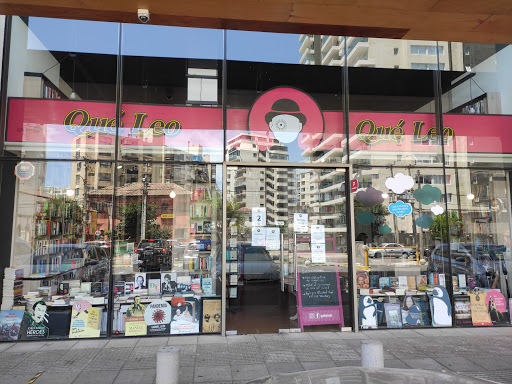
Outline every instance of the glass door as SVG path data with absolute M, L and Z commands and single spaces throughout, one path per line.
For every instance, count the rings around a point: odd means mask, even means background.
M 226 331 L 235 331 L 239 334 L 262 333 L 277 333 L 281 329 L 301 328 L 298 308 L 300 304 L 300 274 L 323 271 L 338 272 L 337 292 L 347 295 L 344 301 L 348 306 L 348 274 L 345 186 L 345 170 L 333 168 L 260 167 L 228 166 L 226 178 L 227 188 L 227 221 L 226 272 L 227 304 Z M 335 325 L 322 325 L 308 330 L 340 329 Z

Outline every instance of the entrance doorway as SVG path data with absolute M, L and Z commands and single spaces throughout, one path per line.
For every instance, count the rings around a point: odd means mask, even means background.
M 281 329 L 300 328 L 298 287 L 301 274 L 317 271 L 338 271 L 340 277 L 338 290 L 346 296 L 343 304 L 347 306 L 345 313 L 349 323 L 348 296 L 347 217 L 345 195 L 346 170 L 342 168 L 316 168 L 272 166 L 228 166 L 226 170 L 226 200 L 227 229 L 226 260 L 226 331 L 235 331 L 239 334 L 260 333 L 277 333 Z M 340 328 L 336 325 L 315 327 L 322 330 Z

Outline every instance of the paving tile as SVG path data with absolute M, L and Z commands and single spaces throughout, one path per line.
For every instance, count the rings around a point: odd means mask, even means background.
M 337 367 L 336 363 L 331 360 L 327 360 L 325 361 L 305 362 L 301 362 L 301 363 L 305 370 L 313 370 L 320 369 L 333 368 Z
M 214 382 L 227 381 L 232 382 L 232 375 L 230 366 L 215 366 L 213 367 L 196 367 L 194 373 L 194 382 L 201 382 L 210 383 Z
M 478 364 L 462 356 L 451 356 L 449 357 L 445 357 L 441 359 L 439 358 L 433 358 L 436 360 L 447 368 L 452 371 L 460 372 L 469 371 L 482 371 L 487 370 L 479 364 Z
M 111 339 L 105 346 L 105 348 L 116 348 L 131 347 L 135 347 L 140 340 L 140 338 L 130 338 L 129 337 L 125 338 Z
M 232 380 L 237 381 L 247 381 L 257 379 L 265 376 L 269 376 L 269 372 L 265 364 L 256 364 L 252 365 L 237 365 L 231 367 L 232 375 Z
M 169 336 L 167 345 L 193 345 L 197 344 L 198 340 L 198 336 L 173 336 L 175 337 L 170 337 Z
M 155 381 L 155 377 L 156 373 L 155 369 L 124 369 L 119 372 L 113 384 L 151 384 Z
M 9 348 L 17 344 L 18 343 L 4 342 L 0 342 L 0 352 L 4 352 L 5 351 Z
M 194 367 L 189 367 L 191 366 L 184 367 L 180 366 L 179 371 L 179 382 L 180 384 L 184 384 L 193 383 L 194 381 Z
M 89 384 L 94 383 L 109 384 L 113 384 L 120 371 L 118 370 L 89 370 L 85 371 L 82 371 L 71 384 Z
M 245 364 L 256 364 L 264 362 L 263 357 L 257 343 L 253 342 L 243 343 L 228 344 L 228 349 L 230 357 L 230 365 Z
M 368 331 L 366 334 L 368 337 L 375 340 L 375 339 L 394 338 L 396 336 L 386 330 L 376 330 L 374 331 Z
M 254 336 L 258 342 L 267 341 L 281 341 L 284 339 L 283 338 L 282 334 L 255 334 Z
M 169 338 L 160 336 L 161 337 L 152 337 L 140 338 L 137 344 L 136 343 L 136 347 L 153 346 L 166 346 L 168 343 Z
M 231 336 L 226 337 L 228 344 L 243 343 L 257 343 L 256 339 L 254 335 L 235 335 Z
M 340 338 L 342 337 L 337 334 L 342 332 L 310 332 L 309 335 L 315 340 L 321 341 L 322 340 L 331 340 L 342 339 Z
M 389 359 L 384 361 L 384 367 L 387 368 L 394 368 L 405 369 L 409 368 L 403 361 L 396 359 Z
M 341 367 L 350 366 L 356 366 L 360 367 L 361 365 L 361 360 L 359 359 L 354 359 L 350 360 L 334 360 L 337 366 Z
M 31 354 L 28 352 L 15 352 L 11 353 L 4 352 L 0 353 L 0 371 L 4 371 L 9 370 L 22 363 L 24 359 L 28 357 Z
M 292 373 L 297 372 L 304 371 L 304 367 L 298 362 L 271 362 L 267 363 L 267 368 L 269 372 L 270 376 L 271 375 L 282 373 Z
M 372 332 L 337 332 L 337 335 L 343 339 L 365 339 L 369 338 L 368 334 Z
M 75 346 L 79 341 L 80 340 L 61 340 L 57 341 L 53 341 L 45 343 L 45 344 L 42 348 L 42 350 L 49 351 L 64 350 L 68 350 Z
M 30 373 L 20 374 L 2 374 L 4 373 L 0 374 L 0 379 L 2 383 L 15 384 L 25 384 L 34 377 L 34 375 Z
M 88 349 L 93 348 L 100 349 L 104 347 L 109 341 L 108 339 L 96 339 L 92 340 L 81 340 L 77 343 L 70 349 Z
M 406 338 L 421 337 L 422 335 L 414 330 L 406 329 L 397 329 L 395 330 L 387 330 L 387 332 L 399 338 Z
M 311 333 L 285 333 L 283 334 L 282 335 L 284 340 L 313 340 L 313 337 L 309 334 Z
M 446 367 L 444 366 L 437 361 L 431 358 L 422 358 L 420 359 L 402 359 L 402 363 L 403 362 L 409 367 L 413 369 L 431 370 L 440 371 Z
M 2 352 L 5 353 L 28 352 L 33 352 L 37 351 L 42 348 L 45 344 L 45 342 L 19 342 Z
M 499 356 L 481 356 L 472 355 L 464 357 L 471 361 L 488 370 L 494 371 L 495 370 L 505 370 L 510 368 L 510 362 L 503 359 Z
M 68 384 L 73 382 L 80 373 L 76 371 L 58 372 L 46 371 L 34 382 L 40 384 Z
M 199 344 L 227 344 L 227 339 L 228 338 L 217 335 L 199 335 L 201 336 L 196 336 L 198 337 L 197 342 Z

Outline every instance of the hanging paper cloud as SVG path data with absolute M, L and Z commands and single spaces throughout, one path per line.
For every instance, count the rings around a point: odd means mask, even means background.
M 434 215 L 436 215 L 436 216 L 441 214 L 444 213 L 444 209 L 443 207 L 438 205 L 435 205 L 431 207 L 431 210 Z
M 376 216 L 370 212 L 368 211 L 366 211 L 361 213 L 356 216 L 357 221 L 361 223 L 362 224 L 367 225 L 376 221 Z
M 367 207 L 371 207 L 377 204 L 381 204 L 384 200 L 382 196 L 382 192 L 372 187 L 368 187 L 365 191 L 361 191 L 357 192 L 355 198 L 359 201 L 365 206 Z
M 412 206 L 409 204 L 399 200 L 395 203 L 389 205 L 388 208 L 389 212 L 390 212 L 401 218 L 412 213 Z
M 426 228 L 425 229 L 434 224 L 434 220 L 428 215 L 426 214 L 416 219 L 416 225 L 422 228 Z
M 414 198 L 424 205 L 428 205 L 435 201 L 440 201 L 442 194 L 440 189 L 436 187 L 432 187 L 431 185 L 426 185 L 419 189 L 415 190 L 413 194 Z
M 387 225 L 385 224 L 378 227 L 378 232 L 384 235 L 391 233 L 392 231 L 390 227 Z
M 405 190 L 411 189 L 414 185 L 414 181 L 412 177 L 401 173 L 397 173 L 394 177 L 387 178 L 385 182 L 386 187 L 392 191 L 397 194 L 401 194 L 405 192 Z

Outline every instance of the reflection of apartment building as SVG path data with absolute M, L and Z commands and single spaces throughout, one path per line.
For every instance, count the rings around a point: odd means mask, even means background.
M 228 199 L 240 203 L 241 208 L 266 207 L 267 211 L 267 220 L 269 224 L 280 225 L 288 220 L 289 214 L 298 205 L 297 190 L 297 175 L 294 169 L 280 168 L 265 168 L 239 167 L 233 172 L 227 172 Z M 229 161 L 252 162 L 256 161 L 269 163 L 284 162 L 288 159 L 288 148 L 280 144 L 278 140 L 265 135 L 241 134 L 228 141 L 227 146 Z
M 340 66 L 347 65 L 351 67 L 370 67 L 400 69 L 437 69 L 436 41 L 421 41 L 372 38 L 307 35 L 302 34 L 299 39 L 301 43 L 299 51 L 303 54 L 299 64 Z M 441 70 L 464 70 L 462 58 L 463 43 L 439 42 L 439 64 Z M 346 43 L 347 49 L 346 56 L 344 48 Z

